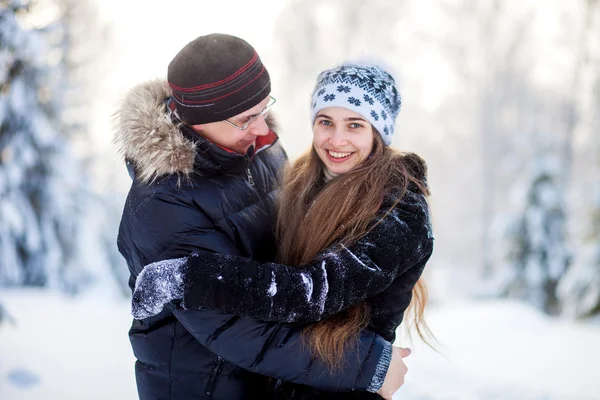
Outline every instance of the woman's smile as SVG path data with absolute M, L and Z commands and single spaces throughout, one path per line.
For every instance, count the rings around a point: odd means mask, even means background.
M 330 150 L 327 150 L 327 155 L 330 160 L 331 161 L 335 163 L 342 163 L 346 161 L 352 157 L 355 153 L 356 152 L 338 152 Z

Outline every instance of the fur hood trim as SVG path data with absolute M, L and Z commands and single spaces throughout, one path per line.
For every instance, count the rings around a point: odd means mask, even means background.
M 139 180 L 147 183 L 160 176 L 168 174 L 176 174 L 188 176 L 193 172 L 196 149 L 195 144 L 180 132 L 180 124 L 172 120 L 165 103 L 172 91 L 165 80 L 155 80 L 135 86 L 125 95 L 114 115 L 114 141 L 117 145 L 120 154 L 127 160 L 133 161 Z

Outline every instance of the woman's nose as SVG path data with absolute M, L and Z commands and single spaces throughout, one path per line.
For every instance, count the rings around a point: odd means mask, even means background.
M 345 134 L 342 129 L 335 129 L 329 141 L 333 146 L 340 147 L 347 144 L 347 142 Z

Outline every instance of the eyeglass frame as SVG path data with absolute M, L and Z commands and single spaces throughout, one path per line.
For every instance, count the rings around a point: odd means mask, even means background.
M 270 97 L 269 103 L 265 106 L 266 107 L 241 126 L 238 125 L 228 120 L 223 120 L 223 122 L 225 122 L 242 131 L 246 130 L 247 128 L 261 116 L 266 117 L 271 107 L 276 103 L 276 99 L 272 96 L 268 96 Z

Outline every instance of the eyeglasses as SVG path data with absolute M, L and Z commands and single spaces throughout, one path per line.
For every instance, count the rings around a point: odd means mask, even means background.
M 270 99 L 267 105 L 260 113 L 253 116 L 248 119 L 244 124 L 240 126 L 228 120 L 224 120 L 223 122 L 227 122 L 229 124 L 242 131 L 247 129 L 257 118 L 261 116 L 265 118 L 266 118 L 271 107 L 276 103 L 276 99 L 274 97 L 270 96 L 269 95 Z

